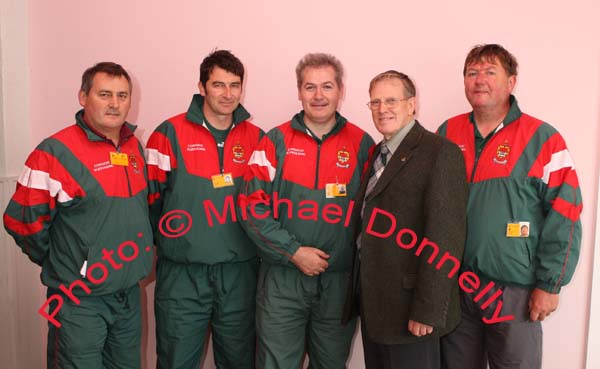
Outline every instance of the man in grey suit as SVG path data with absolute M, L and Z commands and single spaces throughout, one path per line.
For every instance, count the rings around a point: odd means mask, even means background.
M 407 75 L 395 71 L 388 71 L 377 75 L 370 83 L 370 107 L 375 126 L 385 139 L 375 147 L 356 199 L 357 238 L 352 281 L 347 300 L 344 319 L 349 319 L 360 311 L 366 369 L 401 368 L 440 369 L 439 337 L 449 332 L 457 325 L 460 316 L 458 286 L 455 276 L 462 255 L 466 229 L 466 211 L 467 189 L 464 163 L 460 149 L 454 144 L 424 129 L 414 118 L 417 102 L 415 86 Z

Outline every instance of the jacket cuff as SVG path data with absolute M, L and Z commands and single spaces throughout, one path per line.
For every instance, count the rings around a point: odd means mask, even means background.
M 420 323 L 429 325 L 433 327 L 437 330 L 445 328 L 445 322 L 447 321 L 448 307 L 448 301 L 443 303 L 443 306 L 439 306 L 435 309 L 432 310 L 430 305 L 429 307 L 423 306 L 419 306 L 414 303 L 409 314 L 409 319 Z
M 535 287 L 545 291 L 552 294 L 559 294 L 562 287 L 563 286 L 558 285 L 557 287 L 555 283 L 549 283 L 541 281 L 537 281 Z
M 297 251 L 301 245 L 298 241 L 294 240 L 290 243 L 288 250 L 287 249 L 288 254 L 283 256 L 281 260 L 281 263 L 285 265 L 295 266 L 291 260 L 293 256 Z

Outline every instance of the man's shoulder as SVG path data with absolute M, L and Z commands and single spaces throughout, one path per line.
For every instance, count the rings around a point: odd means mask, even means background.
M 557 133 L 559 132 L 554 126 L 547 122 L 539 118 L 533 116 L 526 113 L 521 113 L 520 119 L 523 124 L 535 126 L 540 133 L 544 133 L 550 135 Z
M 363 135 L 366 134 L 366 131 L 364 130 L 354 123 L 353 123 L 350 121 L 346 121 L 344 128 L 354 133 Z
M 80 127 L 75 124 L 73 124 L 58 131 L 53 134 L 42 141 L 38 146 L 38 148 L 55 148 L 59 146 L 67 146 L 79 143 L 82 139 L 86 138 L 85 132 Z
M 70 137 L 75 136 L 83 132 L 82 128 L 80 127 L 76 124 L 72 124 L 72 125 L 66 127 L 56 132 L 49 137 L 47 138 L 61 139 L 66 137 Z
M 272 140 L 277 137 L 281 137 L 285 135 L 287 136 L 288 135 L 293 134 L 298 131 L 292 127 L 292 121 L 290 120 L 276 126 L 272 128 L 267 132 L 267 136 Z
M 172 139 L 176 132 L 181 130 L 185 125 L 190 124 L 194 124 L 186 119 L 186 113 L 184 112 L 179 114 L 178 114 L 168 118 L 159 124 L 153 131 L 152 135 L 155 135 L 157 133 L 162 134 Z
M 415 125 L 414 129 L 416 129 L 421 130 L 423 135 L 423 140 L 424 140 L 433 144 L 437 145 L 441 145 L 444 141 L 448 140 L 443 137 L 442 137 L 435 133 L 430 131 L 424 127 Z
M 236 127 L 242 128 L 253 132 L 263 132 L 263 131 L 259 126 L 248 120 L 245 120 L 241 122 L 237 124 L 236 123 Z
M 158 127 L 170 126 L 174 126 L 184 124 L 188 122 L 189 122 L 186 118 L 186 112 L 181 112 L 183 113 L 180 113 L 170 117 L 161 123 Z
M 472 112 L 465 112 L 460 114 L 452 116 L 444 121 L 444 124 L 453 124 L 469 122 L 469 117 Z
M 292 120 L 288 120 L 284 122 L 277 125 L 269 131 L 286 131 L 291 130 L 293 129 L 292 124 Z
M 430 131 L 421 126 L 423 133 L 422 144 L 427 145 L 433 148 L 441 155 L 445 156 L 450 155 L 454 155 L 458 157 L 462 158 L 462 153 L 458 146 L 452 141 L 445 137 Z

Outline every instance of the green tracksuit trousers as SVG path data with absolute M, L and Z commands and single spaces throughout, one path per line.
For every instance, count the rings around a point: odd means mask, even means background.
M 257 369 L 287 369 L 300 368 L 304 353 L 308 353 L 310 369 L 345 369 L 356 322 L 355 320 L 343 326 L 341 320 L 349 278 L 349 272 L 326 272 L 314 277 L 309 277 L 297 269 L 285 266 L 263 263 L 260 268 L 257 291 L 256 304 L 257 313 L 256 318 L 258 343 L 257 358 Z
M 257 259 L 236 263 L 225 263 L 212 265 L 202 264 L 178 264 L 165 259 L 158 259 L 155 295 L 155 307 L 158 369 L 198 369 L 201 359 L 210 322 L 213 340 L 213 350 L 216 367 L 220 369 L 235 369 L 254 368 L 256 340 L 255 335 L 255 301 L 257 266 Z
M 113 294 L 97 296 L 92 295 L 79 297 L 81 304 L 76 304 L 68 298 L 63 295 L 64 302 L 56 318 L 62 325 L 58 328 L 49 323 L 47 354 L 47 369 L 140 369 L 141 357 L 140 345 L 141 339 L 141 314 L 139 285 L 130 288 Z M 56 293 L 62 294 L 58 291 L 48 289 L 48 296 Z

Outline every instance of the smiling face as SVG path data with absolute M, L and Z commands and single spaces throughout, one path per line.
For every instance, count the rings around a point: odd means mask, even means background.
M 307 125 L 325 125 L 335 122 L 335 114 L 342 95 L 343 87 L 338 85 L 336 81 L 334 68 L 330 66 L 324 66 L 322 67 L 307 67 L 302 73 L 302 82 L 298 91 L 298 97 L 302 104 L 304 112 L 304 119 Z
M 124 76 L 117 77 L 108 75 L 107 73 L 100 72 L 95 74 L 91 87 L 88 93 L 81 91 L 79 93 L 79 103 L 84 109 L 84 120 L 95 130 L 109 138 L 114 139 L 115 135 L 118 138 L 121 127 L 124 123 L 131 105 L 131 92 L 129 83 Z
M 227 71 L 217 66 L 215 66 L 211 72 L 205 87 L 201 82 L 198 85 L 200 94 L 204 97 L 203 112 L 210 123 L 215 124 L 223 120 L 231 120 L 233 111 L 239 106 L 242 90 L 242 82 L 241 77 Z
M 416 106 L 416 97 L 405 97 L 406 92 L 403 82 L 397 78 L 386 78 L 375 82 L 370 91 L 370 104 L 374 107 L 371 109 L 373 121 L 377 130 L 388 140 L 409 123 L 413 119 Z
M 496 57 L 493 63 L 486 61 L 481 61 L 468 65 L 466 69 L 464 78 L 465 94 L 467 99 L 475 111 L 487 109 L 497 109 L 509 105 L 509 99 L 516 82 L 516 75 L 509 76 Z

